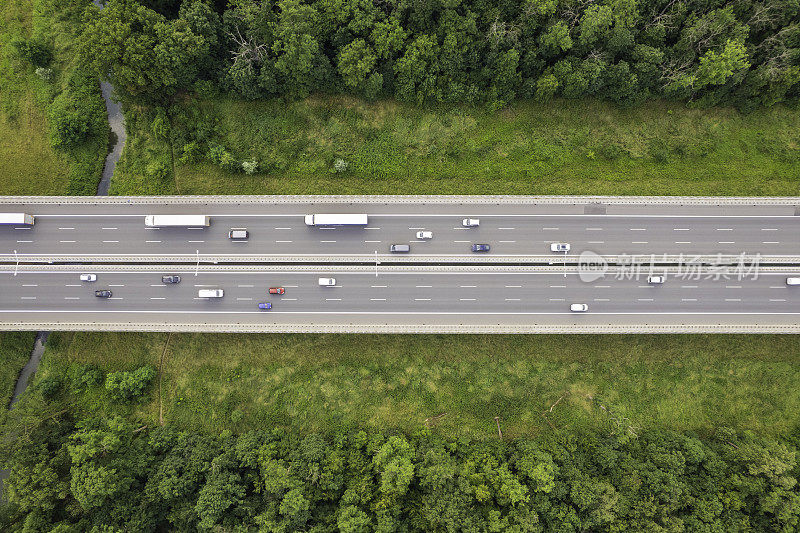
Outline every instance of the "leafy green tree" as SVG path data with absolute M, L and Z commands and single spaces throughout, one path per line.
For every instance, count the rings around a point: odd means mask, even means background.
M 405 52 L 395 65 L 395 71 L 397 78 L 397 93 L 399 98 L 408 101 L 415 101 L 420 104 L 427 99 L 437 95 L 436 88 L 437 78 L 436 74 L 437 54 L 437 44 L 431 36 L 423 35 L 415 39 L 407 48 Z
M 87 67 L 96 75 L 111 82 L 120 95 L 150 102 L 162 102 L 181 90 L 189 88 L 195 81 L 199 68 L 207 58 L 209 46 L 204 38 L 193 33 L 185 19 L 168 20 L 134 0 L 111 0 L 103 10 L 89 10 L 80 40 L 80 54 Z
M 124 371 L 109 373 L 106 378 L 105 387 L 113 399 L 120 402 L 129 402 L 142 396 L 145 390 L 156 376 L 156 369 L 151 365 L 147 365 L 130 372 Z
M 376 62 L 376 57 L 366 42 L 362 39 L 357 39 L 345 46 L 339 54 L 338 63 L 338 68 L 346 85 L 352 89 L 364 89 L 368 78 L 373 72 L 373 68 Z

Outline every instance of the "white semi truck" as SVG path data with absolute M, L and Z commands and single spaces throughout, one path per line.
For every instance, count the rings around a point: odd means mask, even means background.
M 308 215 L 305 215 L 305 224 L 311 226 L 351 225 L 362 225 L 366 226 L 368 223 L 368 215 L 364 214 L 312 214 Z
M 145 217 L 145 227 L 206 227 L 210 225 L 210 217 L 203 215 L 149 215 Z
M 21 213 L 0 213 L 0 225 L 34 225 L 34 216 L 29 214 Z

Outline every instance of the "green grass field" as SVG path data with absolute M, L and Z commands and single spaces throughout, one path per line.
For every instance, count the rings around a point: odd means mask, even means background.
M 187 334 L 171 335 L 166 351 L 167 334 L 111 334 L 65 333 L 52 335 L 38 378 L 67 375 L 66 365 L 94 363 L 107 371 L 130 370 L 147 363 L 158 366 L 164 353 L 162 384 L 164 422 L 207 432 L 290 426 L 306 431 L 355 426 L 414 431 L 429 422 L 441 433 L 486 438 L 496 436 L 495 416 L 499 416 L 504 435 L 543 435 L 556 429 L 562 431 L 623 426 L 635 428 L 661 427 L 705 433 L 723 425 L 770 435 L 786 434 L 798 425 L 800 368 L 800 338 L 793 336 L 634 336 L 312 335 L 235 335 Z M 159 417 L 158 384 L 146 402 L 125 411 L 146 423 L 157 424 Z M 82 397 L 82 411 L 107 412 L 113 409 L 101 388 Z
M 271 101 L 249 102 L 220 99 L 200 102 L 211 122 L 217 121 L 217 140 L 239 160 L 255 158 L 262 169 L 253 176 L 229 173 L 210 163 L 177 164 L 175 182 L 163 178 L 170 159 L 163 157 L 163 143 L 144 141 L 136 150 L 137 170 L 120 176 L 115 190 L 127 192 L 126 182 L 136 183 L 151 173 L 146 189 L 161 193 L 206 194 L 598 194 L 649 195 L 800 195 L 800 143 L 796 133 L 800 128 L 800 112 L 781 106 L 744 115 L 732 109 L 689 109 L 678 103 L 654 102 L 623 110 L 606 103 L 590 101 L 558 101 L 547 105 L 519 102 L 495 114 L 476 108 L 420 108 L 391 101 L 371 103 L 345 97 L 314 97 L 298 102 Z M 346 172 L 333 173 L 333 162 L 339 158 L 348 163 Z M 140 137 L 149 137 L 148 127 L 142 124 Z M 176 161 L 183 147 L 175 146 Z

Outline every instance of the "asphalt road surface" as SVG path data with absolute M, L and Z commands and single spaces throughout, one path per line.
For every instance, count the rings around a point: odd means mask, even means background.
M 645 275 L 636 280 L 610 275 L 587 283 L 573 270 L 495 272 L 491 267 L 432 271 L 396 268 L 378 270 L 337 268 L 301 271 L 277 268 L 267 272 L 239 271 L 199 271 L 177 267 L 146 272 L 121 269 L 97 272 L 97 282 L 79 282 L 80 271 L 2 273 L 3 289 L 0 299 L 0 320 L 35 321 L 58 315 L 61 321 L 131 322 L 198 324 L 221 322 L 267 325 L 306 324 L 404 324 L 408 325 L 453 324 L 537 324 L 630 323 L 632 314 L 636 324 L 659 324 L 666 319 L 727 324 L 753 323 L 772 324 L 794 324 L 800 314 L 800 287 L 786 286 L 786 278 L 792 272 L 763 273 L 755 279 L 717 279 L 710 273 L 683 279 L 668 274 L 664 285 L 647 284 Z M 223 288 L 224 298 L 198 298 L 198 289 Z M 182 282 L 172 285 L 161 283 L 161 274 L 181 274 Z M 587 303 L 588 313 L 569 312 L 571 303 Z M 335 277 L 335 287 L 319 287 L 318 277 Z M 112 299 L 96 298 L 93 292 L 98 289 L 112 290 Z M 268 287 L 284 287 L 285 295 L 267 295 Z M 269 312 L 256 309 L 259 302 L 272 302 L 273 308 Z
M 403 206 L 385 206 L 381 208 L 325 207 L 326 212 L 365 212 L 371 215 L 367 227 L 318 227 L 305 225 L 302 210 L 289 214 L 272 214 L 255 210 L 247 215 L 218 213 L 211 216 L 211 226 L 204 228 L 145 228 L 143 207 L 138 214 L 86 214 L 93 210 L 66 206 L 62 210 L 76 212 L 59 214 L 38 214 L 34 226 L 0 226 L 0 255 L 9 258 L 15 255 L 65 256 L 77 257 L 129 255 L 167 256 L 200 254 L 205 257 L 246 256 L 301 256 L 318 259 L 333 256 L 362 256 L 377 254 L 384 260 L 423 256 L 436 260 L 437 256 L 478 256 L 470 251 L 473 243 L 491 244 L 490 256 L 549 255 L 552 242 L 571 243 L 570 257 L 589 250 L 602 255 L 638 254 L 673 255 L 760 254 L 764 256 L 800 257 L 800 217 L 792 215 L 606 215 L 525 213 L 524 207 L 510 208 L 504 205 L 503 214 L 491 214 L 487 207 L 445 209 L 440 206 L 427 212 L 403 212 Z M 250 237 L 247 241 L 234 241 L 226 237 L 230 228 L 249 229 Z M 391 244 L 410 244 L 411 254 L 388 254 Z M 479 217 L 482 223 L 476 228 L 463 228 L 460 221 L 466 217 Z M 416 240 L 415 232 L 425 229 L 433 232 L 433 240 Z M 212 211 L 200 207 L 191 211 L 200 215 Z M 551 254 L 557 261 L 561 254 Z

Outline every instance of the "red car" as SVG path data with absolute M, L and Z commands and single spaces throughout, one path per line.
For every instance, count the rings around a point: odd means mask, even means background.
M 269 288 L 268 293 L 271 294 L 283 295 L 285 291 L 283 287 L 273 287 Z

